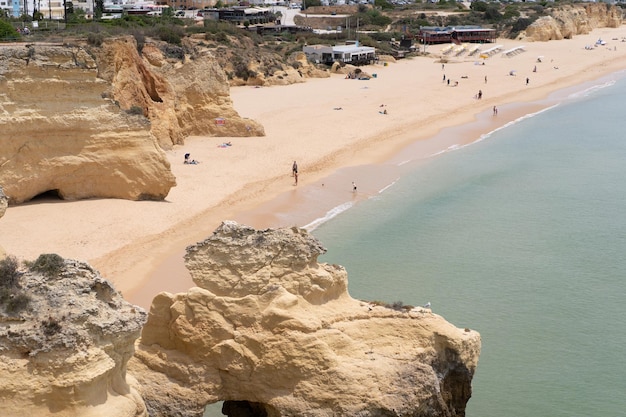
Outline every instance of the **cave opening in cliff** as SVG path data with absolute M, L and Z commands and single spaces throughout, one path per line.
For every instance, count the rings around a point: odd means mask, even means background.
M 221 414 L 231 417 L 268 417 L 269 413 L 267 407 L 269 405 L 261 403 L 248 401 L 225 401 L 222 403 Z
M 48 190 L 38 194 L 33 197 L 30 201 L 33 202 L 38 202 L 54 200 L 64 200 L 64 199 L 57 188 L 53 190 Z

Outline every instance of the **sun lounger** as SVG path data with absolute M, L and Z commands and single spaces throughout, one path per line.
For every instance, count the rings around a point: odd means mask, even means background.
M 518 46 L 511 49 L 507 50 L 502 53 L 502 57 L 511 57 L 517 55 L 526 51 L 524 46 Z
M 493 47 L 486 50 L 481 53 L 481 55 L 484 55 L 491 56 L 497 53 L 502 49 L 502 45 L 497 45 Z

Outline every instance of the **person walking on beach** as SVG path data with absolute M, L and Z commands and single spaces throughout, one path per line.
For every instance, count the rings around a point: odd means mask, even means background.
M 479 90 L 478 94 L 477 95 L 477 99 L 479 99 L 479 101 L 482 97 L 482 90 Z
M 529 78 L 526 78 L 526 85 L 530 84 L 529 83 Z
M 493 114 L 495 117 L 498 113 L 498 110 L 496 106 L 494 104 L 493 109 Z
M 292 176 L 296 177 L 298 172 L 298 167 L 296 161 L 294 161 L 292 167 Z
M 355 193 L 357 192 L 357 186 L 353 180 L 352 185 L 354 194 Z
M 485 84 L 487 84 L 487 76 L 485 76 L 484 79 Z
M 447 81 L 446 80 L 446 76 L 447 75 L 443 74 L 443 82 Z

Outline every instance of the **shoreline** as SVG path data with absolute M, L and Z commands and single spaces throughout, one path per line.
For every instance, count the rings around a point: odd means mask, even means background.
M 193 285 L 183 265 L 182 255 L 187 246 L 207 238 L 223 220 L 233 219 L 257 228 L 295 225 L 304 226 L 337 206 L 332 200 L 356 202 L 377 193 L 401 174 L 402 152 L 410 148 L 414 160 L 476 141 L 480 136 L 516 119 L 514 113 L 525 106 L 539 107 L 553 94 L 598 80 L 626 68 L 626 46 L 612 41 L 609 46 L 588 52 L 583 46 L 599 38 L 623 38 L 626 32 L 623 26 L 615 29 L 602 28 L 568 40 L 532 43 L 526 48 L 533 51 L 510 58 L 492 57 L 483 66 L 469 61 L 445 63 L 447 76 L 461 81 L 459 87 L 448 87 L 441 80 L 441 62 L 432 57 L 421 57 L 381 66 L 366 67 L 365 72 L 378 73 L 378 77 L 369 81 L 344 80 L 342 76 L 311 80 L 295 85 L 257 88 L 247 87 L 231 88 L 231 97 L 238 114 L 264 124 L 267 136 L 257 138 L 189 137 L 186 144 L 166 152 L 179 185 L 172 189 L 165 202 L 136 202 L 116 200 L 92 200 L 73 202 L 42 200 L 10 208 L 0 222 L 0 244 L 7 252 L 21 259 L 33 259 L 41 253 L 57 253 L 66 258 L 86 260 L 121 291 L 129 301 L 146 308 L 160 291 L 181 292 Z M 531 68 L 538 55 L 554 58 L 533 75 Z M 291 165 L 297 159 L 301 172 L 298 187 L 292 186 Z M 371 166 L 380 167 L 376 174 L 359 174 L 363 180 L 354 178 L 357 172 Z M 198 166 L 182 165 L 185 152 L 201 162 Z M 303 197 L 311 192 L 316 202 L 327 201 L 324 207 L 307 203 Z M 497 121 L 487 115 L 494 104 L 500 109 Z M 511 67 L 528 68 L 516 77 L 508 75 Z M 358 185 L 358 193 L 354 197 L 349 186 L 354 179 Z M 472 98 L 479 88 L 485 91 L 482 101 Z M 500 45 L 517 45 L 518 41 L 498 40 Z M 232 148 L 218 148 L 219 143 L 232 141 Z M 382 103 L 389 112 L 387 116 L 378 113 Z M 528 87 L 523 82 L 527 76 L 532 78 Z M 472 125 L 486 119 L 480 128 Z M 313 193 L 323 183 L 323 192 Z
M 524 119 L 549 110 L 569 100 L 572 94 L 584 93 L 590 88 L 594 89 L 610 80 L 626 77 L 621 69 L 593 79 L 550 92 L 544 97 L 532 102 L 513 102 L 500 107 L 499 115 L 504 113 L 508 116 L 494 120 L 489 109 L 476 114 L 473 121 L 454 126 L 445 126 L 430 138 L 418 139 L 399 149 L 385 160 L 351 167 L 338 167 L 327 175 L 306 184 L 279 194 L 267 201 L 254 206 L 248 210 L 238 213 L 231 219 L 258 229 L 295 226 L 305 228 L 311 232 L 318 226 L 365 200 L 375 197 L 392 186 L 399 176 L 405 175 L 415 168 L 402 172 L 401 166 L 407 164 L 419 164 L 448 152 L 455 151 L 482 141 L 498 130 L 511 127 Z M 179 286 L 173 286 L 173 292 L 186 291 L 185 285 L 194 285 L 188 272 L 183 265 L 184 247 L 172 254 L 160 264 L 155 266 L 146 280 L 156 284 L 168 286 L 167 276 L 185 277 L 188 281 Z M 355 195 L 350 189 L 351 179 L 356 177 L 370 179 L 369 186 Z M 469 138 L 464 144 L 443 148 L 446 136 L 452 132 L 458 137 Z M 150 293 L 145 287 L 134 294 L 137 302 L 145 302 Z M 343 184 L 342 190 L 332 184 Z M 407 153 L 415 157 L 406 159 Z

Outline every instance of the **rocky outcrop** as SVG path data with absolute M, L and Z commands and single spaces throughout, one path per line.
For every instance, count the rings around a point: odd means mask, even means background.
M 591 30 L 601 27 L 619 27 L 622 23 L 622 9 L 616 6 L 603 3 L 586 3 L 579 5 L 567 5 L 551 10 L 549 16 L 544 16 L 538 19 L 529 26 L 526 30 L 526 36 L 528 40 L 543 41 L 569 39 L 578 34 L 588 34 Z
M 318 263 L 317 257 L 326 251 L 319 242 L 304 230 L 296 228 L 258 231 L 232 222 L 224 222 L 209 239 L 187 248 L 186 264 L 197 286 L 182 294 L 161 293 L 154 300 L 135 355 L 128 367 L 138 381 L 151 416 L 200 416 L 206 404 L 224 400 L 223 410 L 230 416 L 264 415 L 271 417 L 294 415 L 301 416 L 464 416 L 466 403 L 471 395 L 471 381 L 476 368 L 480 349 L 480 335 L 475 331 L 457 328 L 429 310 L 421 307 L 384 306 L 352 299 L 347 292 L 347 273 L 341 266 Z
M 4 188 L 0 187 L 0 218 L 4 215 L 8 206 L 8 199 L 4 193 L 3 189 Z
M 26 269 L 18 268 L 15 259 L 7 258 L 1 268 L 0 331 L 0 398 L 3 417 L 43 416 L 70 417 L 148 417 L 143 400 L 129 384 L 126 373 L 127 362 L 134 352 L 134 343 L 147 316 L 143 310 L 124 301 L 119 293 L 93 269 L 84 263 L 63 259 L 55 255 L 42 255 Z
M 242 119 L 234 109 L 230 98 L 228 81 L 224 72 L 209 50 L 188 42 L 186 48 L 152 42 L 143 45 L 141 56 L 137 51 L 137 45 L 133 37 L 124 37 L 103 44 L 101 48 L 91 49 L 97 58 L 100 76 L 110 84 L 109 95 L 119 102 L 123 109 L 138 108 L 151 120 L 151 130 L 162 148 L 169 149 L 172 145 L 184 143 L 184 138 L 190 135 L 219 136 L 264 136 L 264 129 L 257 123 L 248 119 Z M 225 123 L 215 124 L 218 118 L 222 118 Z
M 286 85 L 305 82 L 309 78 L 327 78 L 331 75 L 326 68 L 321 69 L 309 62 L 302 51 L 291 54 L 287 64 L 283 64 L 281 57 L 264 51 L 259 51 L 252 45 L 243 44 L 240 48 L 227 47 L 219 46 L 214 52 L 222 67 L 227 74 L 231 86 L 241 86 L 245 85 L 258 86 Z
M 4 216 L 5 213 L 8 206 L 8 199 L 4 193 L 2 187 L 0 187 L 0 218 Z M 0 259 L 5 258 L 6 254 L 3 248 L 0 245 Z
M 130 114 L 120 109 L 114 100 L 102 98 L 110 85 L 98 76 L 98 63 L 85 48 L 76 46 L 16 46 L 0 48 L 0 131 L 0 180 L 11 203 L 21 203 L 49 190 L 67 200 L 97 197 L 164 200 L 175 181 L 165 154 L 150 131 L 150 121 L 142 115 Z

